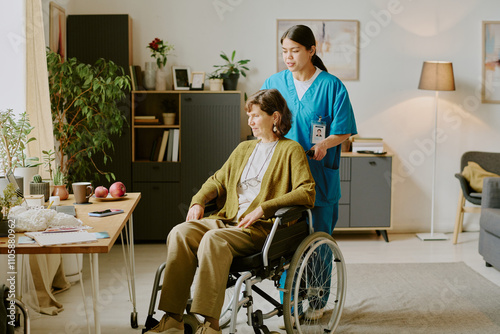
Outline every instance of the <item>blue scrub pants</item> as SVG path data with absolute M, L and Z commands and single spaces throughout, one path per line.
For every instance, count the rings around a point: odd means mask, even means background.
M 337 202 L 331 206 L 315 206 L 311 211 L 313 218 L 313 222 L 314 232 L 324 232 L 331 235 L 338 220 L 338 202 Z M 328 246 L 324 245 L 318 249 L 318 255 L 315 259 L 314 267 L 319 269 L 317 274 L 318 278 L 318 285 L 326 287 L 330 287 L 332 257 Z M 321 299 L 313 299 L 309 300 L 310 306 L 314 309 L 322 309 L 327 303 L 330 291 L 325 291 L 324 297 Z M 281 288 L 284 288 L 286 279 L 286 270 L 282 275 L 280 281 Z M 283 293 L 280 292 L 281 301 L 283 302 Z M 301 309 L 298 313 L 302 313 Z

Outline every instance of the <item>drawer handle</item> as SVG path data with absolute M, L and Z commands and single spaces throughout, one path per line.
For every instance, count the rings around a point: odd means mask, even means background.
M 191 102 L 192 100 L 193 99 L 189 97 L 184 99 L 184 100 L 188 102 Z
M 160 167 L 156 165 L 152 167 L 154 170 L 158 170 L 159 168 Z
M 158 190 L 161 189 L 157 186 L 153 186 L 152 189 L 154 190 Z
M 368 163 L 372 166 L 375 166 L 377 163 L 375 161 L 371 161 Z

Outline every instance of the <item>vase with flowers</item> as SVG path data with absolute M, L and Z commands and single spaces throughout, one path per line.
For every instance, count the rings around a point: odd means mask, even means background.
M 167 84 L 166 85 L 167 73 L 165 67 L 169 53 L 174 50 L 174 46 L 165 41 L 155 38 L 152 42 L 148 44 L 147 48 L 151 50 L 151 57 L 156 59 L 157 70 L 155 74 L 155 90 L 166 90 Z M 145 81 L 145 85 L 147 89 L 154 89 L 152 88 L 148 88 L 148 83 L 151 83 L 153 74 L 151 70 L 148 74 L 147 69 L 155 66 L 151 64 L 146 64 Z M 150 76 L 148 79 L 148 75 Z

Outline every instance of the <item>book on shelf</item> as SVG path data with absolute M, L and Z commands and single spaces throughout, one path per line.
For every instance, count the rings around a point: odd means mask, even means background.
M 134 75 L 135 73 L 136 83 L 136 90 L 144 90 L 143 79 L 142 71 L 140 66 L 139 65 L 135 65 L 134 68 L 135 70 Z
M 160 145 L 161 147 L 162 136 L 159 136 L 154 140 L 150 154 L 150 161 L 157 161 L 159 155 Z
M 138 115 L 134 116 L 134 119 L 137 120 L 152 119 L 156 119 L 156 116 L 152 115 Z
M 177 162 L 179 157 L 179 129 L 173 129 L 173 141 L 172 146 L 173 144 L 172 153 L 172 160 L 173 162 Z
M 167 130 L 165 130 L 163 134 L 161 143 L 158 157 L 157 161 L 160 162 L 164 160 L 165 155 L 167 147 L 167 143 L 169 135 L 169 131 Z
M 354 142 L 382 142 L 383 140 L 382 138 L 374 137 L 356 137 L 356 136 L 352 138 L 353 143 Z
M 173 142 L 174 132 L 172 129 L 172 132 L 168 141 L 167 146 L 167 153 L 165 156 L 165 161 L 171 162 L 172 161 L 173 147 Z
M 160 123 L 159 119 L 155 118 L 149 119 L 140 119 L 134 118 L 134 124 L 141 125 L 159 125 Z

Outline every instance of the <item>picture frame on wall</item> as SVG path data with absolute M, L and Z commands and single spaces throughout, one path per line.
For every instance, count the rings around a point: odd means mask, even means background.
M 500 21 L 483 21 L 483 27 L 482 32 L 483 36 L 482 61 L 482 103 L 500 103 L 500 48 L 497 46 L 500 45 Z
M 190 86 L 191 90 L 203 90 L 204 88 L 205 76 L 205 72 L 193 71 L 191 75 L 191 84 Z
M 174 86 L 174 90 L 190 90 L 190 84 L 191 72 L 189 67 L 181 66 L 172 66 L 173 80 Z
M 360 25 L 358 20 L 293 20 L 277 19 L 277 68 L 278 72 L 286 69 L 282 55 L 282 47 L 280 41 L 283 34 L 290 28 L 295 25 L 306 25 L 312 30 L 316 39 L 316 52 L 325 65 L 329 73 L 333 74 L 343 81 L 354 80 L 359 80 L 359 45 Z
M 66 16 L 64 8 L 60 6 L 53 2 L 49 2 L 49 46 L 50 50 L 60 55 L 62 59 L 65 59 L 66 53 Z

